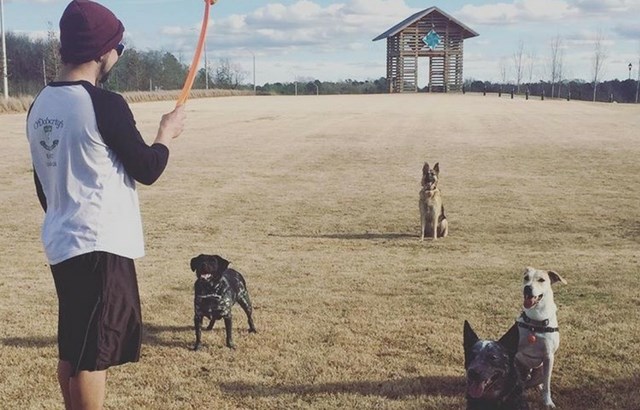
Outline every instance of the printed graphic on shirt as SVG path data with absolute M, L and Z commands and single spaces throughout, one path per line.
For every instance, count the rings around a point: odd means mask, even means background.
M 47 161 L 46 165 L 50 167 L 53 166 L 57 166 L 53 152 L 59 143 L 59 139 L 52 136 L 54 129 L 58 130 L 64 127 L 64 123 L 62 120 L 54 119 L 49 119 L 48 117 L 44 119 L 40 118 L 34 122 L 33 126 L 35 130 L 41 130 L 43 137 L 40 141 L 40 145 L 48 152 L 45 153 L 48 161 Z

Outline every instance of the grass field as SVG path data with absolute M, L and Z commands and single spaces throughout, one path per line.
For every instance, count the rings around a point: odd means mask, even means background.
M 139 187 L 148 254 L 137 262 L 145 326 L 142 362 L 112 369 L 109 374 L 107 409 L 464 409 L 462 323 L 467 318 L 481 337 L 498 338 L 511 326 L 521 307 L 521 273 L 526 265 L 558 271 L 569 283 L 554 286 L 562 339 L 552 380 L 552 397 L 560 409 L 640 409 L 640 295 L 640 106 L 454 95 L 408 95 L 289 97 L 237 97 L 190 100 L 187 129 L 173 145 L 169 167 L 154 187 Z M 38 236 L 42 214 L 34 192 L 23 114 L 1 116 L 0 155 L 0 318 L 0 407 L 8 409 L 61 409 L 61 400 L 55 376 L 57 303 L 53 283 Z M 257 334 L 248 334 L 245 316 L 236 306 L 234 326 L 236 351 L 225 348 L 222 324 L 203 334 L 204 349 L 193 353 L 191 256 L 214 252 L 227 258 L 246 277 L 254 304 Z M 440 162 L 440 184 L 450 225 L 450 236 L 443 240 L 419 242 L 418 196 L 421 164 Z M 152 140 L 161 114 L 172 109 L 173 102 L 151 102 L 131 105 L 143 135 Z M 532 390 L 526 395 L 533 409 L 542 408 L 540 394 Z

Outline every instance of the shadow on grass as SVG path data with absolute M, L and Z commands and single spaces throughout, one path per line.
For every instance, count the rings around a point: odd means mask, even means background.
M 263 397 L 287 395 L 306 396 L 329 394 L 356 394 L 364 396 L 377 396 L 389 399 L 401 399 L 406 397 L 427 396 L 444 396 L 464 398 L 465 390 L 463 377 L 445 376 L 425 376 L 419 377 L 405 378 L 381 381 L 364 381 L 309 384 L 276 385 L 254 384 L 241 382 L 221 383 L 220 387 L 222 391 L 232 395 Z
M 143 323 L 143 332 L 142 343 L 155 346 L 188 347 L 188 343 L 182 342 L 174 337 L 176 333 L 193 333 L 193 327 L 188 325 L 180 326 L 168 325 L 168 326 Z M 0 343 L 6 346 L 28 348 L 43 348 L 57 345 L 57 340 L 56 336 L 29 336 L 24 337 L 9 337 L 1 339 Z
M 57 338 L 54 336 L 33 336 L 29 337 L 13 337 L 3 338 L 1 341 L 3 345 L 7 346 L 25 348 L 44 348 L 53 346 L 57 345 Z
M 142 341 L 143 345 L 186 348 L 190 349 L 195 338 L 193 326 L 186 325 L 182 326 L 172 325 L 160 325 L 144 323 Z M 5 346 L 25 348 L 43 348 L 57 345 L 57 336 L 26 336 L 24 337 L 9 337 L 0 339 L 0 343 Z M 176 334 L 183 334 L 183 333 L 193 337 L 193 341 L 188 337 L 176 337 Z M 224 327 L 215 329 L 213 331 L 219 330 L 223 332 Z M 207 333 L 203 329 L 203 333 Z
M 640 409 L 640 395 L 637 391 L 640 384 L 640 372 L 627 378 L 621 378 L 613 380 L 603 379 L 591 379 L 585 384 L 580 386 L 562 387 L 554 388 L 552 383 L 552 396 L 555 403 L 559 408 L 576 409 Z M 539 393 L 534 391 L 530 396 L 535 398 L 530 402 L 540 404 L 541 400 Z
M 184 348 L 185 347 L 190 347 L 189 343 L 193 341 L 185 342 L 183 337 L 176 337 L 176 334 L 188 333 L 189 335 L 193 335 L 195 341 L 195 336 L 193 326 L 185 325 L 180 326 L 176 325 L 158 325 L 150 323 L 143 323 L 143 330 L 142 343 L 145 345 L 155 346 L 176 347 Z
M 415 238 L 419 238 L 419 235 L 415 234 L 399 233 L 360 233 L 328 234 L 307 235 L 299 234 L 273 234 L 271 233 L 267 236 L 286 238 L 298 238 L 321 239 L 332 239 L 355 240 L 369 240 L 390 239 Z

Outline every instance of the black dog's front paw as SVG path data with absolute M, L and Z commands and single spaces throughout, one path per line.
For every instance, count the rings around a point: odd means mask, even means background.
M 257 333 L 257 329 L 254 327 L 250 327 L 248 331 L 250 333 Z
M 226 344 L 228 348 L 235 350 L 236 348 L 235 344 L 232 342 L 227 342 Z
M 200 344 L 196 344 L 194 345 L 192 350 L 195 351 L 196 351 L 200 350 L 201 346 Z

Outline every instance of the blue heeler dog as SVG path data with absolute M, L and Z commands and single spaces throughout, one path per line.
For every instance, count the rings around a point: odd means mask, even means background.
M 467 321 L 464 321 L 464 347 L 467 387 L 466 391 L 467 405 L 467 410 L 528 410 L 528 405 L 523 396 L 524 390 L 521 379 L 516 368 L 515 357 L 518 349 L 519 335 L 518 327 L 514 324 L 498 341 L 480 340 Z

